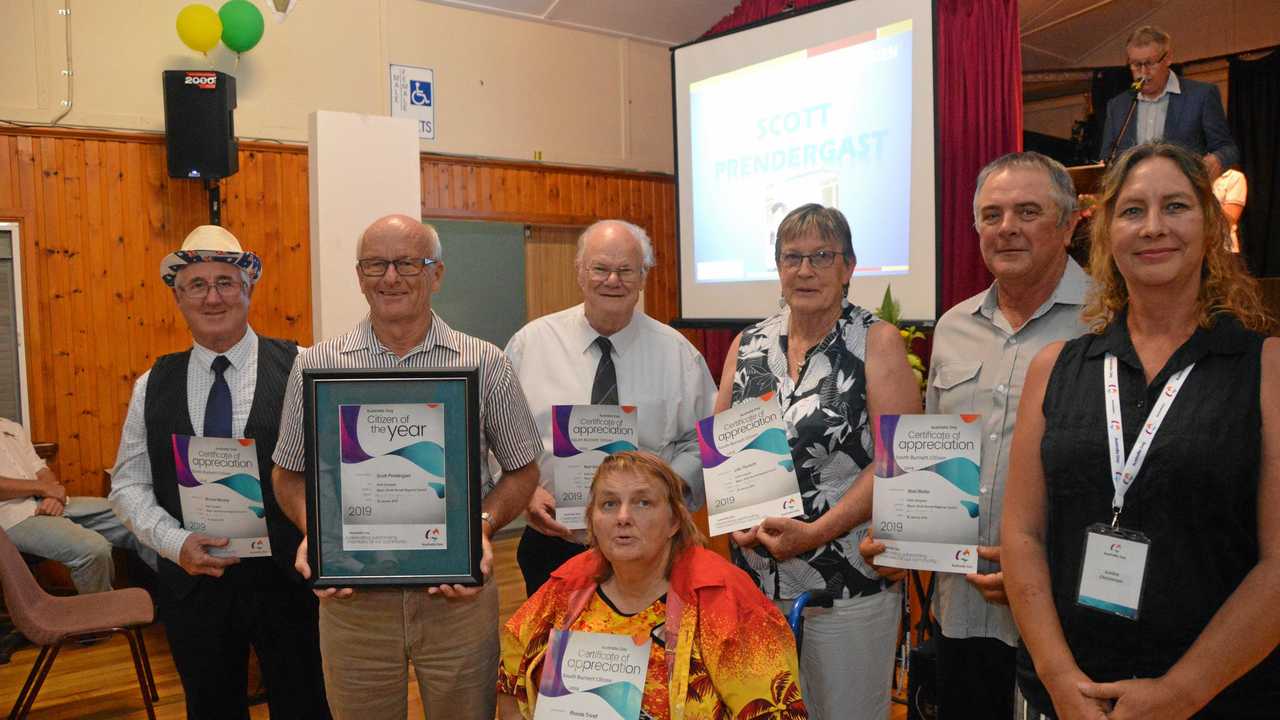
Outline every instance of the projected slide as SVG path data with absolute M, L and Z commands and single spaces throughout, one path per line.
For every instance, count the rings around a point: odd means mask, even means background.
M 850 303 L 874 309 L 891 288 L 906 318 L 930 320 L 937 312 L 937 162 L 935 150 L 934 0 L 853 0 L 790 13 L 765 23 L 691 42 L 672 51 L 680 278 L 680 318 L 687 320 L 756 320 L 778 312 L 781 288 L 773 256 L 777 226 L 790 211 L 810 202 L 839 208 L 849 221 L 858 262 L 847 293 Z
M 774 234 L 781 219 L 796 206 L 812 202 L 839 207 L 850 221 L 858 260 L 857 275 L 892 275 L 909 273 L 910 189 L 912 106 L 912 22 L 907 20 L 868 32 L 798 51 L 692 83 L 689 96 L 695 283 L 775 280 Z

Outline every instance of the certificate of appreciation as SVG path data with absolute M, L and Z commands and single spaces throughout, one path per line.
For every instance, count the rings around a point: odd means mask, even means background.
M 699 421 L 697 428 L 707 501 L 709 529 L 712 536 L 753 527 L 766 517 L 796 517 L 804 512 L 780 405 L 771 392 Z
M 445 407 L 439 403 L 388 403 L 384 404 L 339 405 L 339 428 L 341 447 L 340 492 L 342 512 L 342 546 L 344 550 L 378 550 L 443 549 L 447 548 L 444 425 Z
M 973 574 L 978 570 L 979 505 L 981 442 L 981 427 L 979 415 L 881 415 L 877 424 L 872 526 L 875 539 L 887 547 L 875 562 L 887 567 Z
M 556 519 L 570 529 L 585 529 L 585 507 L 591 482 L 596 470 L 604 459 L 613 453 L 637 449 L 637 419 L 635 406 L 603 405 L 554 405 L 552 409 L 553 469 L 554 495 L 556 503 Z
M 213 536 L 229 538 L 229 544 L 223 548 L 207 547 L 211 555 L 227 557 L 250 557 L 269 556 L 271 552 L 266 523 L 258 461 L 254 440 L 248 439 L 197 437 L 173 434 L 172 443 L 184 529 Z
M 549 638 L 533 720 L 586 719 L 611 720 L 637 720 L 640 714 L 652 640 L 647 637 L 642 644 L 628 636 L 552 629 Z

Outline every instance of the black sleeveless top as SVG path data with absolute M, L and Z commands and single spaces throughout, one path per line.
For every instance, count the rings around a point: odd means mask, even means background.
M 1041 448 L 1047 495 L 1047 552 L 1053 597 L 1065 636 L 1080 670 L 1097 682 L 1163 675 L 1187 650 L 1259 559 L 1257 504 L 1261 450 L 1260 378 L 1263 336 L 1244 329 L 1234 317 L 1221 315 L 1211 329 L 1199 328 L 1173 355 L 1148 386 L 1123 315 L 1119 316 L 1102 335 L 1090 334 L 1066 343 L 1052 371 L 1043 404 L 1045 427 Z M 1196 363 L 1153 440 L 1148 457 L 1126 495 L 1120 526 L 1144 533 L 1151 541 L 1138 621 L 1114 617 L 1075 605 L 1087 525 L 1110 521 L 1113 490 L 1108 454 L 1103 382 L 1103 361 L 1108 351 L 1117 357 L 1126 457 L 1168 377 L 1192 363 Z M 1280 650 L 1219 694 L 1197 717 L 1275 718 L 1280 704 Z M 1026 698 L 1048 715 L 1052 702 L 1035 674 L 1025 646 L 1019 648 L 1019 683 Z

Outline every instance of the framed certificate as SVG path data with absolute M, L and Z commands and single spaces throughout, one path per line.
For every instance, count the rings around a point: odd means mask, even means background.
M 479 442 L 479 370 L 473 367 L 434 369 L 303 369 L 309 562 L 315 587 L 481 584 L 481 476 Z

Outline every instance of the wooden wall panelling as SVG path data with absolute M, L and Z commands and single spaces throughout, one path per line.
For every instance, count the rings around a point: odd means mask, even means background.
M 207 221 L 207 196 L 199 183 L 168 179 L 163 138 L 158 135 L 0 127 L 0 218 L 19 222 L 30 417 L 27 422 L 33 437 L 60 443 L 56 469 L 73 494 L 105 494 L 101 470 L 113 463 L 132 383 L 159 355 L 188 347 L 190 340 L 170 293 L 157 276 L 160 261 L 194 226 Z M 307 164 L 305 147 L 242 142 L 239 174 L 223 183 L 223 222 L 265 260 L 264 278 L 255 292 L 251 321 L 258 332 L 311 342 Z
M 573 264 L 575 258 L 577 240 L 582 228 L 571 228 L 540 226 L 528 227 L 525 245 L 525 269 L 526 321 L 576 305 L 583 299 L 577 282 Z
M 133 381 L 161 354 L 185 348 L 190 341 L 169 290 L 157 278 L 158 263 L 196 225 L 207 220 L 207 198 L 199 183 L 168 179 L 162 136 L 124 133 L 0 127 L 0 218 L 19 222 L 32 435 L 60 443 L 59 471 L 75 493 L 105 493 L 100 471 L 112 463 Z M 646 310 L 657 319 L 667 321 L 676 313 L 673 178 L 663 175 L 423 154 L 421 159 L 423 215 L 450 219 L 502 221 L 577 229 L 603 217 L 618 217 L 644 226 L 652 237 L 659 263 L 646 284 Z M 242 141 L 239 174 L 222 182 L 224 223 L 264 259 L 263 280 L 255 290 L 250 320 L 260 333 L 311 342 L 307 164 L 306 147 Z M 574 232 L 560 229 L 565 243 L 529 264 L 531 269 L 557 264 L 560 300 L 540 300 L 545 307 L 578 300 L 571 273 Z
M 437 218 L 518 222 L 538 226 L 583 227 L 601 218 L 620 218 L 643 226 L 652 238 L 658 262 L 646 285 L 645 304 L 648 313 L 665 323 L 678 314 L 678 288 L 675 247 L 674 180 L 670 176 L 652 173 L 607 171 L 595 169 L 423 154 L 420 162 L 422 170 L 422 216 Z M 538 266 L 536 260 L 526 265 L 527 277 L 533 278 L 533 269 Z

